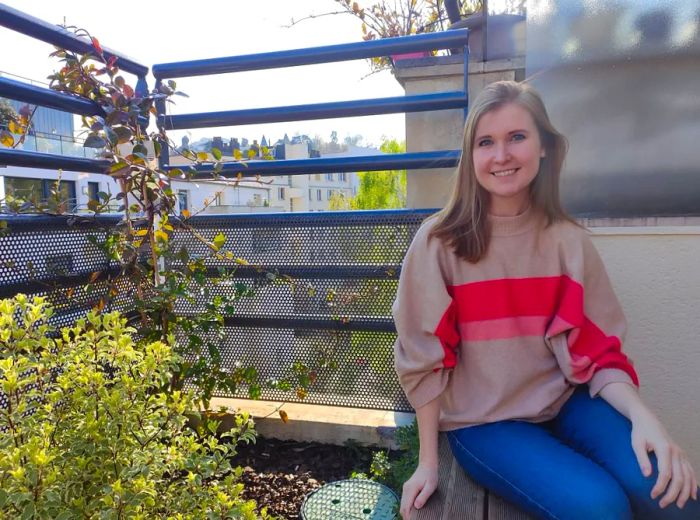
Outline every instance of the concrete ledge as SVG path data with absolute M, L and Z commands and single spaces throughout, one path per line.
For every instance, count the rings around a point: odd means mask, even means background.
M 394 434 L 397 427 L 408 425 L 413 421 L 414 414 L 410 413 L 319 405 L 226 398 L 213 398 L 210 405 L 212 410 L 218 410 L 223 407 L 232 412 L 239 410 L 247 411 L 255 420 L 257 431 L 264 437 L 284 440 L 313 441 L 342 446 L 349 438 L 362 445 L 396 449 Z M 279 414 L 279 410 L 285 410 L 289 422 L 283 422 Z
M 405 82 L 409 80 L 424 79 L 432 79 L 449 76 L 463 76 L 464 70 L 464 64 L 463 55 L 429 57 L 397 61 L 394 70 L 394 74 L 399 83 L 406 88 Z M 482 74 L 525 69 L 525 56 L 518 56 L 513 58 L 493 60 L 485 62 L 469 62 L 468 69 L 468 74 Z

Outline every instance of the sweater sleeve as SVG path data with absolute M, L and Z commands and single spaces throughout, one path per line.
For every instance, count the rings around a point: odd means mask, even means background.
M 395 367 L 402 387 L 411 405 L 418 408 L 437 398 L 448 385 L 450 370 L 456 365 L 459 340 L 456 324 L 456 308 L 447 286 L 440 264 L 440 239 L 434 238 L 428 242 L 428 228 L 424 225 L 417 233 L 403 261 L 397 296 L 392 309 L 397 332 L 395 347 Z
M 631 362 L 621 350 L 626 331 L 626 321 L 620 305 L 598 252 L 587 234 L 581 233 L 580 247 L 567 261 L 568 275 L 563 277 L 555 315 L 546 332 L 546 339 L 549 343 L 565 376 L 574 384 L 588 383 L 591 396 L 596 396 L 608 383 L 619 382 L 639 386 L 638 378 Z

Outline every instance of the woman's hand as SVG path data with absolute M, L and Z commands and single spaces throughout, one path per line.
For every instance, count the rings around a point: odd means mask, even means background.
M 438 470 L 437 466 L 419 464 L 415 471 L 408 481 L 405 482 L 403 486 L 400 510 L 400 514 L 404 520 L 409 520 L 412 508 L 421 509 L 437 487 L 438 479 Z
M 632 423 L 632 446 L 643 474 L 646 478 L 652 474 L 652 466 L 648 456 L 648 451 L 652 451 L 656 454 L 658 469 L 658 477 L 650 495 L 654 500 L 666 491 L 658 504 L 663 508 L 675 502 L 679 508 L 683 508 L 690 497 L 697 501 L 698 485 L 698 478 L 687 457 L 683 451 L 672 439 L 658 419 L 652 412 L 645 407 L 640 407 L 629 415 Z

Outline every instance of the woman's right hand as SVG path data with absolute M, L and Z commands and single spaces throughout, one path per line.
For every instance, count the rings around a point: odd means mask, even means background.
M 437 488 L 438 480 L 438 470 L 437 466 L 432 466 L 419 464 L 415 471 L 408 481 L 405 482 L 403 486 L 400 510 L 400 514 L 404 520 L 409 520 L 411 512 L 413 508 L 418 509 L 422 508 L 429 498 Z

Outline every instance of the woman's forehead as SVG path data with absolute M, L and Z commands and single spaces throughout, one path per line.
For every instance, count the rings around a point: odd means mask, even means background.
M 527 109 L 516 103 L 508 103 L 488 111 L 481 115 L 476 126 L 476 134 L 506 133 L 518 130 L 530 130 L 535 128 L 535 124 L 531 114 Z

